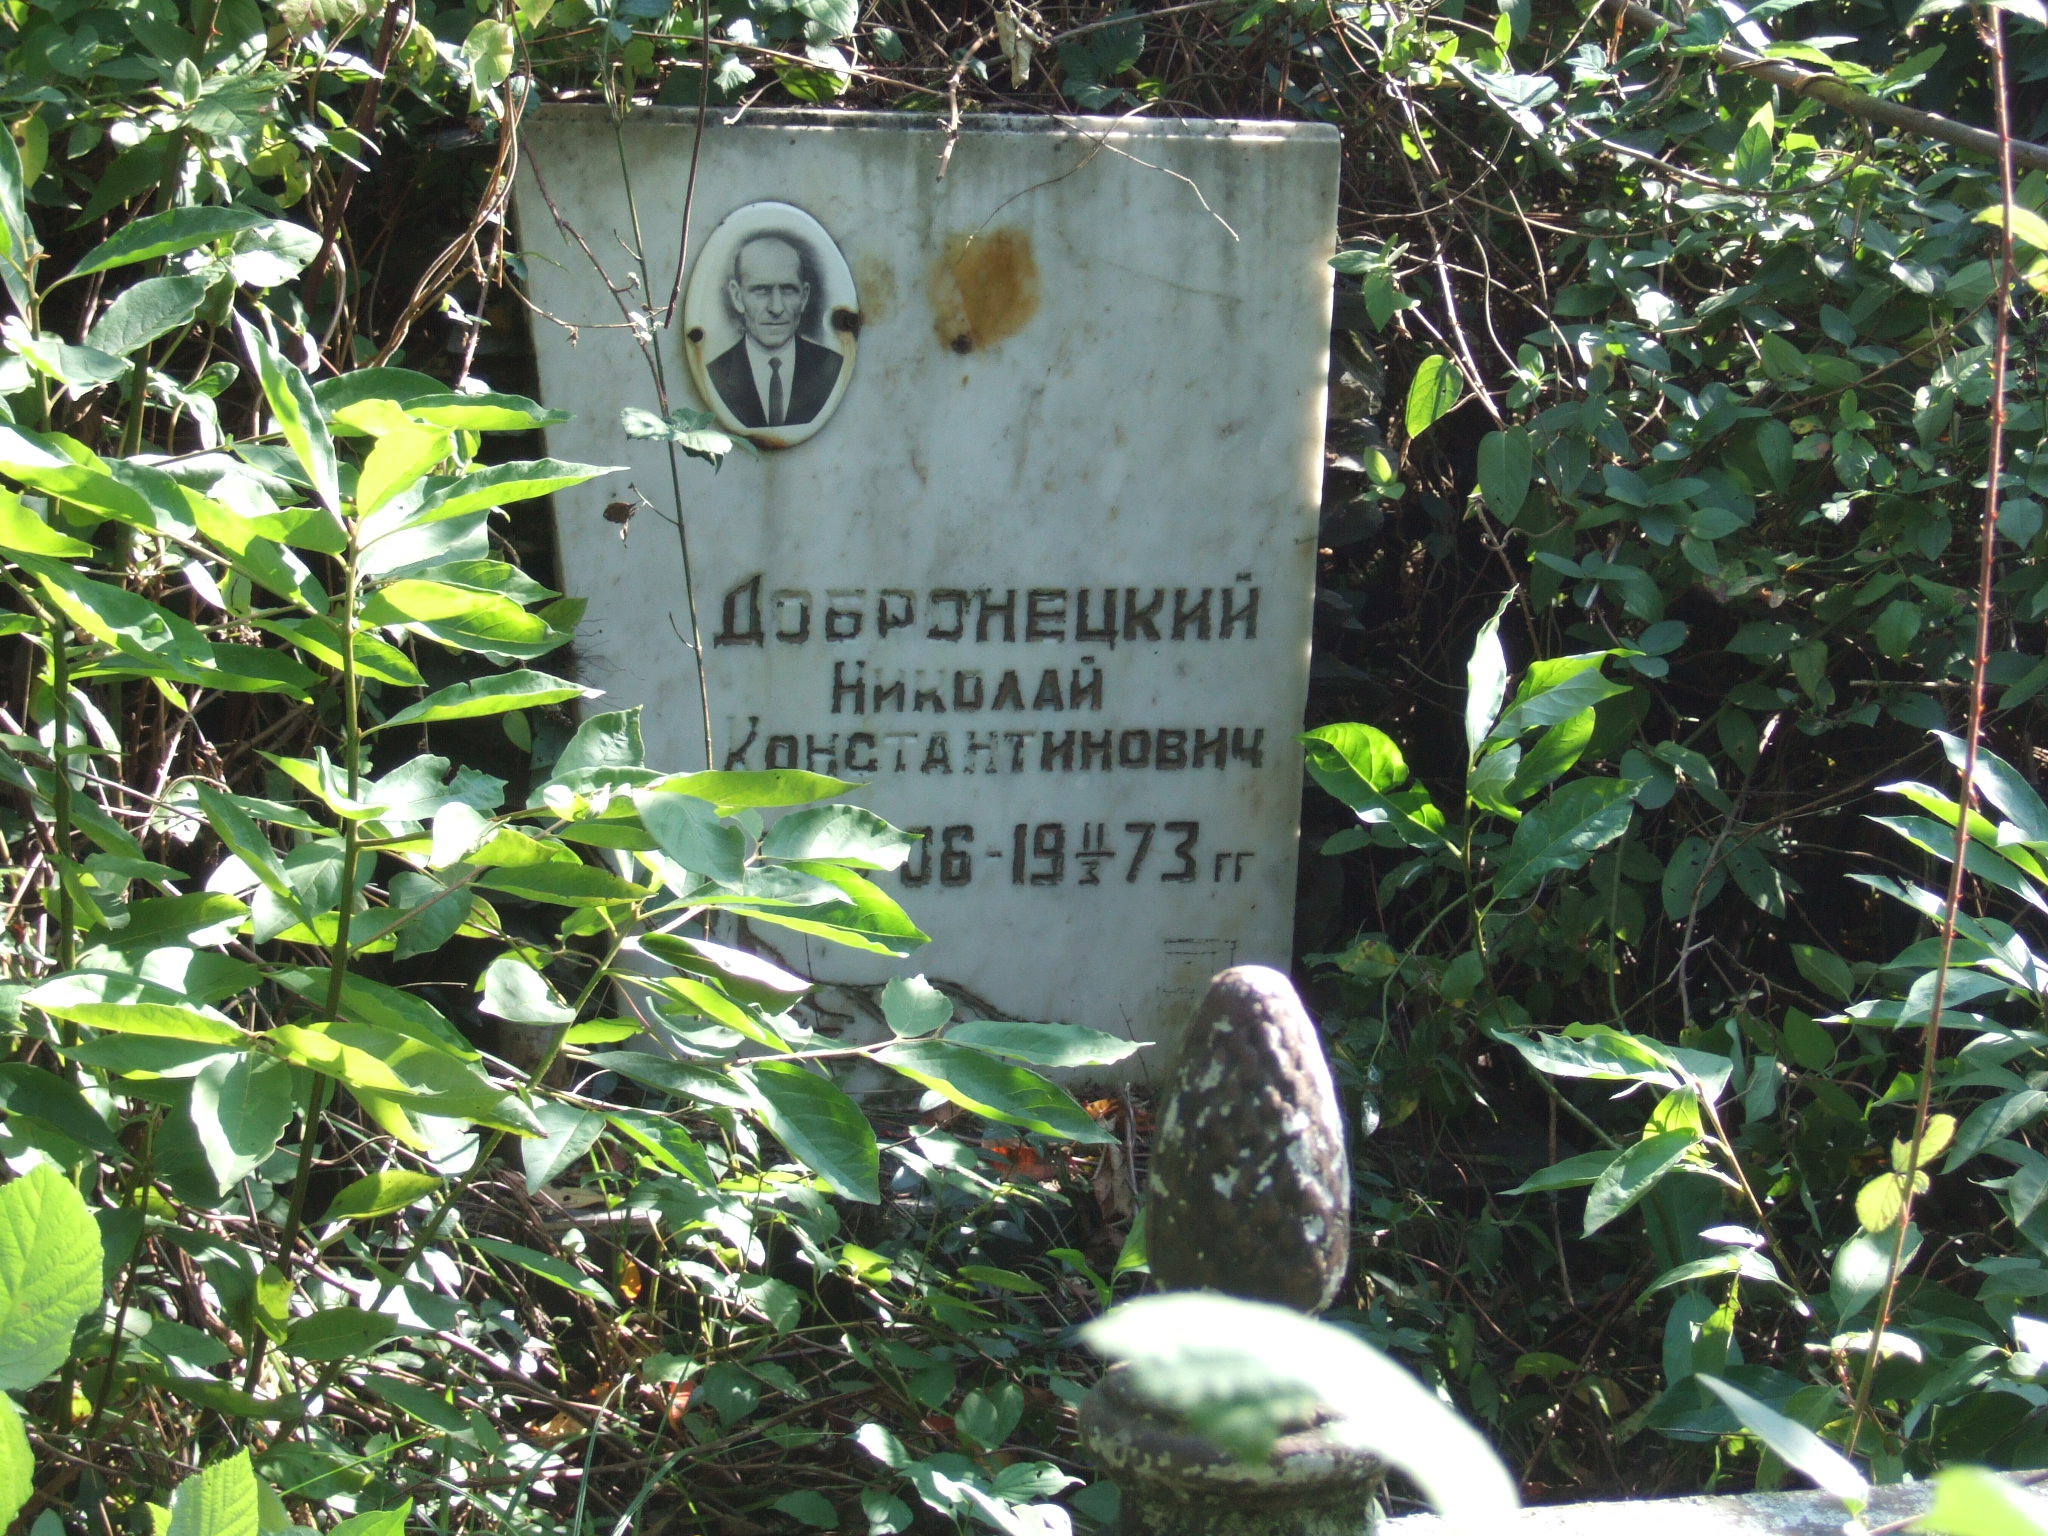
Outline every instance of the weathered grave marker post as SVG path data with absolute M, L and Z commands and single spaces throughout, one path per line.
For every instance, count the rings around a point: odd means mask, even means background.
M 1343 1280 L 1348 1261 L 1351 1178 L 1339 1108 L 1318 1035 L 1286 976 L 1264 967 L 1238 967 L 1217 976 L 1181 1043 L 1181 1055 L 1159 1108 L 1145 1210 L 1151 1274 L 1167 1290 L 1209 1290 L 1316 1312 L 1330 1304 Z M 1264 1463 L 1241 1464 L 1132 1390 L 1127 1370 L 1117 1366 L 1094 1389 L 1081 1411 L 1082 1445 L 1123 1493 L 1120 1526 L 1127 1536 L 1360 1536 L 1372 1528 L 1373 1494 L 1384 1474 L 1376 1457 L 1328 1443 L 1307 1423 L 1277 1442 Z
M 952 137 L 932 118 L 750 111 L 705 132 L 697 164 L 682 318 L 654 336 L 673 406 L 709 411 L 760 447 L 712 472 L 686 461 L 676 490 L 662 445 L 625 436 L 620 412 L 657 408 L 656 389 L 595 254 L 630 309 L 666 302 L 692 168 L 695 113 L 638 110 L 617 129 L 599 108 L 539 111 L 526 127 L 518 219 L 534 304 L 572 329 L 535 321 L 543 395 L 577 417 L 549 434 L 552 453 L 631 469 L 557 499 L 564 584 L 590 604 L 578 651 L 582 679 L 607 691 L 605 708 L 643 702 L 649 762 L 689 769 L 707 764 L 695 645 L 700 639 L 714 767 L 807 769 L 871 782 L 861 801 L 927 839 L 887 886 L 935 938 L 912 967 L 961 984 L 1005 1016 L 1082 1022 L 1142 1039 L 1169 1040 L 1213 972 L 1238 960 L 1284 962 L 1289 946 L 1325 381 L 1338 138 L 1319 125 L 968 117 Z M 788 957 L 831 980 L 872 981 L 887 973 L 822 951 Z M 675 515 L 681 496 L 695 591 L 686 593 Z M 608 503 L 648 504 L 629 525 L 606 521 Z M 630 254 L 639 230 L 650 280 Z

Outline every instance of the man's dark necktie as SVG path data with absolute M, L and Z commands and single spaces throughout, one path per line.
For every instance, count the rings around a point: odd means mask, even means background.
M 784 384 L 781 373 L 781 358 L 771 358 L 769 362 L 771 373 L 768 407 L 768 425 L 777 426 L 784 424 L 785 406 Z

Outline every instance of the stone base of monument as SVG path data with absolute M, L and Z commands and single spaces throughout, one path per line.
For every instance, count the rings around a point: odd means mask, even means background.
M 1368 1454 L 1331 1444 L 1318 1428 L 1308 1425 L 1280 1439 L 1263 1462 L 1243 1463 L 1227 1455 L 1166 1411 L 1135 1394 L 1123 1367 L 1113 1368 L 1083 1402 L 1079 1430 L 1086 1454 L 1121 1490 L 1118 1536 L 1367 1536 L 1377 1525 L 1377 1493 L 1384 1476 L 1384 1464 Z

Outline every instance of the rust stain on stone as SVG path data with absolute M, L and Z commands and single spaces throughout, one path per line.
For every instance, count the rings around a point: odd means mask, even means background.
M 939 343 L 958 354 L 983 349 L 1019 332 L 1037 312 L 1041 300 L 1039 274 L 1029 237 L 1022 229 L 1007 227 L 969 235 L 953 235 L 932 270 L 929 291 Z
M 864 324 L 871 324 L 886 318 L 895 308 L 896 294 L 894 271 L 888 262 L 870 254 L 857 257 L 853 263 L 855 285 L 860 297 L 860 312 Z

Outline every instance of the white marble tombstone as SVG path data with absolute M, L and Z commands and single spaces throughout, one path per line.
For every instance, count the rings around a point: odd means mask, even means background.
M 609 708 L 641 702 L 651 767 L 801 767 L 865 782 L 855 799 L 928 837 L 903 871 L 879 877 L 934 941 L 897 966 L 765 930 L 794 967 L 844 982 L 917 971 L 957 983 L 1002 1017 L 1079 1022 L 1168 1046 L 1217 970 L 1248 962 L 1288 965 L 1324 404 L 1339 140 L 1321 126 L 967 116 L 953 137 L 935 118 L 751 111 L 707 129 L 696 165 L 684 318 L 656 337 L 673 405 L 712 412 L 762 446 L 680 473 L 714 739 L 706 746 L 668 462 L 662 446 L 624 435 L 621 409 L 658 407 L 651 375 L 592 256 L 641 303 L 634 217 L 659 302 L 668 299 L 692 166 L 695 114 L 557 108 L 528 120 L 517 215 L 530 286 L 536 319 L 542 397 L 576 417 L 548 434 L 552 454 L 631 468 L 556 499 L 563 583 L 589 603 L 577 664 Z M 627 527 L 605 519 L 610 502 L 647 501 Z

